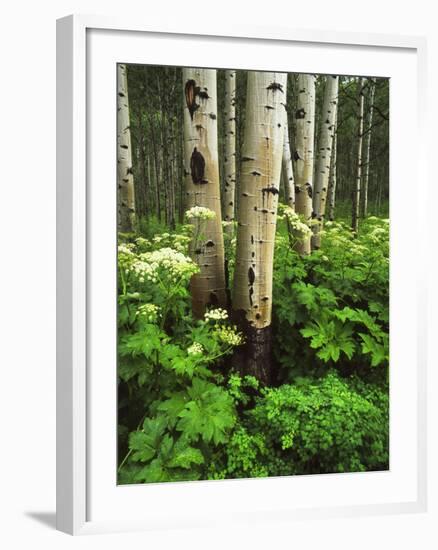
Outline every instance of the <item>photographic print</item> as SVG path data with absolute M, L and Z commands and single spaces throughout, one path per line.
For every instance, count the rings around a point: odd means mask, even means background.
M 118 484 L 232 479 L 389 470 L 389 79 L 370 76 L 282 73 L 225 69 L 117 64 L 117 91 L 118 347 Z

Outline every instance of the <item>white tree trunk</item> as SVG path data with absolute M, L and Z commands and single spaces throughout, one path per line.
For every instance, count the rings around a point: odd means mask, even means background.
M 320 232 L 323 226 L 326 208 L 333 143 L 338 97 L 338 76 L 327 76 L 325 84 L 323 105 L 319 133 L 317 161 L 316 160 L 314 189 L 313 198 L 313 206 L 314 216 L 318 222 L 313 227 L 312 248 L 319 249 L 321 242 Z
M 336 196 L 337 172 L 337 128 L 336 130 L 337 122 L 337 115 L 336 117 L 335 126 L 335 130 L 332 149 L 331 166 L 330 171 L 329 190 L 328 203 L 329 207 L 328 216 L 329 220 L 333 221 L 334 219 L 335 206 Z
M 363 187 L 363 207 L 362 214 L 364 218 L 368 215 L 368 187 L 369 179 L 370 157 L 370 152 L 372 131 L 373 115 L 374 107 L 375 85 L 375 79 L 371 79 L 370 87 L 369 100 L 369 108 L 367 124 L 367 132 L 365 138 L 365 160 L 364 164 Z
M 237 240 L 236 264 L 234 278 L 233 301 L 234 316 L 245 335 L 246 341 L 241 352 L 241 365 L 244 372 L 253 374 L 266 383 L 269 379 L 270 368 L 273 259 L 280 177 L 282 162 L 285 118 L 284 114 L 286 94 L 287 75 L 283 73 L 261 72 L 248 72 L 246 111 L 242 163 Z
M 135 204 L 134 183 L 132 167 L 132 154 L 130 130 L 129 107 L 126 68 L 124 64 L 117 64 L 118 82 L 118 86 L 117 129 L 117 170 L 118 192 L 117 198 L 118 206 L 118 229 L 122 232 L 129 232 L 133 231 L 135 218 Z
M 235 106 L 236 98 L 236 70 L 226 70 L 225 75 L 225 115 L 226 135 L 225 139 L 224 172 L 225 181 L 224 190 L 224 220 L 228 222 L 234 222 L 235 216 L 235 197 L 236 175 L 236 110 Z M 233 225 L 229 224 L 225 229 L 228 233 L 233 234 Z
M 296 169 L 295 178 L 296 183 L 295 188 L 295 208 L 297 213 L 302 215 L 307 223 L 311 222 L 313 210 L 312 202 L 313 192 L 313 171 L 314 149 L 315 105 L 315 76 L 308 74 L 299 74 L 297 81 L 298 92 L 297 105 L 297 109 L 295 115 L 296 125 L 295 148 L 294 156 Z M 305 255 L 310 254 L 311 250 L 311 239 L 308 237 L 298 242 L 296 249 L 300 254 Z
M 191 256 L 200 268 L 200 273 L 193 276 L 191 283 L 192 305 L 194 317 L 201 318 L 208 306 L 226 307 L 226 298 L 224 260 L 224 248 L 222 228 L 218 155 L 216 70 L 187 68 L 183 69 L 184 103 L 185 181 L 188 208 L 199 206 L 213 210 L 216 218 L 208 220 L 194 219 L 194 235 L 190 249 Z
M 358 233 L 359 209 L 360 205 L 361 189 L 362 165 L 363 128 L 364 103 L 363 84 L 363 78 L 359 78 L 358 85 L 357 130 L 357 142 L 356 165 L 356 178 L 353 192 L 352 225 L 352 229 L 354 233 Z
M 285 108 L 284 135 L 282 164 L 282 171 L 284 180 L 286 200 L 289 207 L 295 210 L 295 185 L 293 171 L 288 125 L 287 111 Z

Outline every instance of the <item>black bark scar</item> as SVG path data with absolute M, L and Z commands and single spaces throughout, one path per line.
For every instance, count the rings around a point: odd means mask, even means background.
M 280 83 L 274 82 L 272 82 L 267 88 L 267 90 L 277 91 L 278 90 L 282 92 L 283 92 L 283 87 Z
M 199 104 L 196 103 L 196 97 L 200 92 L 200 88 L 196 84 L 195 80 L 190 79 L 186 82 L 185 89 L 185 96 L 186 102 L 190 115 L 190 116 L 193 121 L 193 116 L 195 112 L 199 107 Z
M 202 154 L 198 151 L 196 147 L 195 147 L 192 154 L 190 162 L 191 176 L 194 184 L 198 184 L 207 183 L 204 177 L 205 169 L 205 160 Z

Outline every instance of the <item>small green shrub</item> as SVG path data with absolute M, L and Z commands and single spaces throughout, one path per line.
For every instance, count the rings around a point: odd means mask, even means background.
M 265 388 L 256 400 L 255 406 L 246 412 L 232 434 L 225 449 L 222 463 L 215 463 L 212 478 L 235 478 L 366 471 L 388 469 L 388 393 L 357 379 L 344 380 L 334 372 L 330 372 L 320 379 L 303 378 L 295 380 L 294 385 L 283 385 L 277 388 Z

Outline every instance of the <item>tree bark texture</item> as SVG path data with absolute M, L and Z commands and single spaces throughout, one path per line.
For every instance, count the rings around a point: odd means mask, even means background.
M 233 315 L 245 336 L 245 343 L 237 353 L 237 363 L 243 372 L 254 375 L 265 383 L 269 383 L 271 366 L 271 325 L 273 262 L 278 200 L 283 150 L 287 75 L 283 73 L 263 72 L 249 72 L 247 84 L 246 115 L 242 156 L 236 260 L 233 294 Z
M 297 80 L 297 108 L 295 114 L 295 123 L 296 127 L 295 146 L 294 156 L 296 169 L 295 178 L 295 208 L 297 213 L 303 215 L 306 222 L 310 223 L 313 211 L 312 201 L 313 193 L 313 171 L 314 149 L 315 105 L 315 76 L 308 74 L 299 74 Z M 298 253 L 302 255 L 310 254 L 311 250 L 311 239 L 309 237 L 298 242 L 296 248 Z
M 335 129 L 333 141 L 331 161 L 330 174 L 329 184 L 328 201 L 329 208 L 328 213 L 328 217 L 330 221 L 334 221 L 335 206 L 336 196 L 337 174 L 337 132 L 336 128 L 337 124 L 337 116 L 336 114 Z
M 357 133 L 356 166 L 355 182 L 353 191 L 352 212 L 352 229 L 354 233 L 358 233 L 359 212 L 361 192 L 362 162 L 363 132 L 364 99 L 363 86 L 363 78 L 359 78 L 358 84 L 357 115 Z
M 118 86 L 117 131 L 117 169 L 118 191 L 118 229 L 122 232 L 130 232 L 134 230 L 135 206 L 135 198 L 134 183 L 132 165 L 132 155 L 129 114 L 129 106 L 127 82 L 126 66 L 122 64 L 117 64 L 118 80 Z
M 225 73 L 225 126 L 226 130 L 225 143 L 224 168 L 224 176 L 225 180 L 224 187 L 224 220 L 228 222 L 234 222 L 235 216 L 235 198 L 236 176 L 236 70 L 227 70 Z M 228 233 L 233 234 L 233 225 L 229 224 L 225 229 Z
M 287 111 L 285 108 L 284 134 L 282 164 L 282 170 L 284 181 L 286 202 L 289 207 L 295 210 L 295 183 L 294 178 L 290 144 Z
M 338 97 L 338 88 L 339 76 L 326 76 L 322 111 L 320 121 L 318 148 L 314 179 L 313 208 L 314 213 L 317 223 L 313 226 L 312 247 L 314 250 L 320 248 L 321 240 L 320 232 L 323 226 L 326 208 L 333 143 Z
M 194 235 L 190 249 L 190 254 L 199 267 L 201 272 L 192 277 L 191 288 L 193 315 L 200 319 L 208 306 L 226 307 L 225 271 L 224 266 L 224 248 L 222 228 L 218 154 L 217 115 L 217 97 L 216 70 L 187 68 L 183 70 L 184 105 L 185 183 L 188 209 L 198 205 L 213 210 L 216 218 L 208 220 L 194 219 Z
M 364 147 L 365 151 L 363 182 L 362 218 L 365 218 L 368 213 L 368 192 L 369 182 L 370 160 L 370 154 L 372 130 L 375 92 L 375 80 L 371 79 L 370 83 L 368 116 L 367 123 L 367 131 L 366 131 Z

